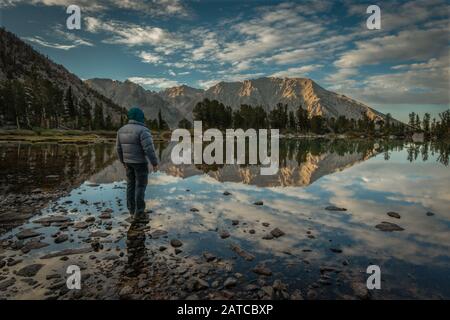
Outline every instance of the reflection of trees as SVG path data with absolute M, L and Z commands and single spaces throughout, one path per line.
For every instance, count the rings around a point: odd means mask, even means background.
M 115 148 L 113 144 L 76 145 L 68 144 L 19 144 L 4 144 L 0 145 L 0 183 L 4 188 L 13 187 L 8 191 L 17 192 L 28 192 L 36 188 L 62 188 L 69 187 L 81 182 L 85 179 L 109 165 L 115 160 Z
M 406 145 L 407 155 L 407 160 L 411 162 L 416 161 L 420 153 L 422 161 L 428 161 L 430 152 L 432 156 L 437 155 L 436 160 L 447 167 L 449 163 L 450 143 L 443 141 L 430 141 L 432 142 L 418 143 L 410 143 Z

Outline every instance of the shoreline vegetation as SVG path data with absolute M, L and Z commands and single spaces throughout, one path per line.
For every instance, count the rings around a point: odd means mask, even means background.
M 38 143 L 49 142 L 82 144 L 97 143 L 107 143 L 114 142 L 116 138 L 116 131 L 98 130 L 91 131 L 73 130 L 49 129 L 35 128 L 30 130 L 24 129 L 0 129 L 0 142 L 27 142 Z M 154 141 L 166 141 L 170 140 L 170 132 L 166 131 L 162 132 L 152 132 Z
M 439 114 L 439 120 L 432 118 L 427 112 L 421 120 L 418 114 L 410 113 L 408 124 L 395 120 L 388 112 L 384 119 L 370 119 L 366 114 L 362 114 L 360 120 L 350 119 L 342 115 L 335 119 L 334 117 L 328 118 L 318 115 L 310 117 L 307 110 L 299 105 L 295 111 L 289 110 L 288 105 L 279 103 L 273 110 L 267 112 L 260 106 L 243 105 L 238 109 L 234 111 L 229 107 L 215 100 L 204 99 L 196 105 L 193 111 L 193 121 L 202 121 L 203 129 L 217 128 L 223 132 L 228 128 L 245 130 L 256 129 L 254 130 L 280 128 L 280 137 L 287 138 L 365 138 L 414 141 L 445 140 L 450 138 L 450 109 Z M 0 141 L 56 142 L 61 143 L 98 143 L 115 141 L 117 127 L 106 125 L 102 118 L 98 122 L 102 125 L 90 125 L 79 129 L 67 128 L 56 128 L 33 126 L 26 129 L 18 125 L 0 126 Z M 146 119 L 145 124 L 152 132 L 153 137 L 156 142 L 171 141 L 171 129 L 159 110 L 157 119 Z M 178 128 L 190 130 L 192 135 L 193 129 L 193 123 L 185 118 L 178 122 Z M 125 124 L 126 119 L 120 121 Z

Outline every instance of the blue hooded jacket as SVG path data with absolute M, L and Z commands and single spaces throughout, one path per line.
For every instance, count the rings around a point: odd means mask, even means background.
M 120 128 L 117 134 L 116 147 L 119 160 L 123 163 L 147 163 L 147 157 L 153 166 L 155 166 L 159 163 L 156 155 L 151 133 L 149 129 L 145 125 L 145 119 L 143 111 L 138 108 L 131 108 L 128 112 L 129 123 Z

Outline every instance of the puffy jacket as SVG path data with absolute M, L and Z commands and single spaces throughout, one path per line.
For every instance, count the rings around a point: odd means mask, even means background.
M 154 166 L 158 164 L 158 160 L 156 155 L 150 130 L 141 122 L 133 120 L 129 120 L 129 123 L 120 128 L 117 134 L 116 146 L 119 159 L 123 163 L 148 163 L 146 156 Z

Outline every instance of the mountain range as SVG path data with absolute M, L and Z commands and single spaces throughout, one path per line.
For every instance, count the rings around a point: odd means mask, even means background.
M 344 116 L 350 119 L 361 119 L 365 113 L 370 119 L 383 119 L 385 115 L 364 104 L 346 96 L 326 90 L 309 78 L 286 78 L 264 77 L 259 79 L 247 80 L 240 82 L 220 82 L 205 90 L 194 88 L 184 85 L 170 88 L 157 92 L 145 89 L 140 86 L 129 81 L 122 82 L 114 80 L 94 78 L 85 81 L 89 86 L 124 107 L 140 106 L 148 116 L 154 118 L 160 109 L 170 126 L 174 127 L 182 117 L 192 121 L 192 112 L 196 104 L 206 98 L 218 101 L 236 110 L 243 104 L 255 106 L 262 106 L 266 111 L 270 111 L 279 103 L 287 104 L 289 109 L 294 110 L 300 105 L 307 110 L 310 116 L 319 115 L 327 118 Z
M 291 111 L 300 105 L 307 110 L 310 116 L 321 115 L 327 118 L 343 116 L 348 118 L 359 119 L 365 115 L 372 119 L 384 119 L 384 115 L 364 104 L 348 97 L 325 89 L 312 80 L 305 78 L 282 78 L 270 77 L 234 82 L 220 82 L 206 89 L 193 88 L 186 85 L 177 86 L 157 92 L 145 89 L 139 85 L 128 80 L 123 82 L 115 80 L 95 78 L 83 81 L 63 66 L 55 63 L 13 34 L 0 27 L 0 89 L 5 88 L 9 90 L 0 90 L 0 125 L 21 123 L 30 126 L 60 127 L 64 126 L 82 128 L 106 128 L 120 125 L 123 121 L 125 109 L 135 106 L 141 107 L 148 118 L 155 119 L 160 111 L 163 117 L 173 129 L 183 117 L 192 121 L 192 112 L 196 104 L 206 98 L 218 101 L 236 110 L 243 104 L 263 107 L 268 113 L 279 103 L 286 104 Z M 76 110 L 68 110 L 68 100 L 74 100 Z M 67 92 L 70 87 L 70 93 L 73 99 L 67 99 Z

